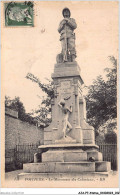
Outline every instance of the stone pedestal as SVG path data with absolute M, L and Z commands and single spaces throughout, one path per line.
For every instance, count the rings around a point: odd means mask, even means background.
M 104 162 L 102 158 L 102 154 L 96 150 L 99 148 L 95 145 L 88 145 L 90 144 L 83 145 L 77 144 L 75 147 L 75 144 L 63 145 L 62 144 L 56 146 L 52 145 L 40 146 L 39 148 L 44 150 L 46 149 L 47 151 L 42 153 L 42 162 L 27 163 L 23 165 L 23 167 L 24 173 L 18 175 L 19 180 L 20 179 L 26 179 L 26 177 L 31 178 L 37 178 L 41 177 L 43 178 L 47 178 L 47 176 L 51 178 L 54 177 L 60 178 L 60 177 L 64 178 L 65 177 L 70 178 L 70 176 L 76 178 L 76 177 L 83 178 L 87 176 L 88 177 L 100 177 L 102 176 L 107 177 L 109 172 L 111 171 L 111 166 L 110 162 Z M 95 160 L 93 161 L 88 160 L 92 157 Z
M 83 81 L 80 75 L 80 68 L 77 62 L 69 62 L 65 63 L 60 63 L 55 65 L 54 69 L 54 73 L 52 74 L 52 78 L 54 82 L 55 92 L 55 97 L 52 101 L 52 122 L 49 127 L 44 130 L 44 144 L 50 145 L 48 144 L 71 143 L 91 144 L 95 144 L 94 129 L 90 125 L 86 123 L 86 105 L 85 100 L 82 94 L 82 89 Z M 58 105 L 61 99 L 64 99 L 67 107 L 73 106 L 72 107 L 72 112 L 69 117 L 69 121 L 72 126 L 72 130 L 67 134 L 68 138 L 69 139 L 63 140 L 63 123 L 64 117 Z
M 111 170 L 109 162 L 104 162 L 102 155 L 98 150 L 98 146 L 95 145 L 95 141 L 94 128 L 89 125 L 86 121 L 86 103 L 82 93 L 82 89 L 83 81 L 80 74 L 80 70 L 79 65 L 75 62 L 68 62 L 64 63 L 59 63 L 55 65 L 54 69 L 54 73 L 52 74 L 52 78 L 54 82 L 54 92 L 55 96 L 52 102 L 52 121 L 50 125 L 44 131 L 44 145 L 38 147 L 42 152 L 34 155 L 35 163 L 24 164 L 23 168 L 25 173 L 32 177 L 35 173 L 39 175 L 43 174 L 56 175 L 56 173 L 59 178 L 59 174 L 70 174 L 75 176 L 75 174 L 84 175 L 94 175 L 98 173 L 105 173 Z M 18 178 L 24 178 L 24 174 L 20 174 Z M 59 103 L 64 100 L 64 105 Z M 64 129 L 66 131 L 66 135 L 64 135 Z M 67 108 L 67 111 L 64 109 Z M 69 123 L 68 125 L 65 124 Z

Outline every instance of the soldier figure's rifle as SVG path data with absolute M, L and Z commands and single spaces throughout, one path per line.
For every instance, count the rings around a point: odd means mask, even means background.
M 66 27 L 66 23 L 65 25 L 65 48 L 64 61 L 68 61 L 67 56 L 67 33 L 66 30 L 67 32 Z

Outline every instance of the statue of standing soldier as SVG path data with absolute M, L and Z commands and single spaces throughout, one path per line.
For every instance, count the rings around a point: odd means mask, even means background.
M 62 12 L 64 19 L 60 22 L 59 26 L 58 31 L 59 32 L 61 36 L 60 37 L 61 44 L 62 46 L 62 50 L 61 54 L 58 54 L 57 58 L 57 62 L 59 63 L 64 62 L 68 62 L 68 61 L 70 62 L 75 61 L 76 56 L 75 43 L 75 36 L 74 29 L 78 28 L 77 27 L 77 23 L 76 25 L 75 19 L 71 18 L 70 17 L 71 14 L 69 9 L 68 8 L 64 8 Z

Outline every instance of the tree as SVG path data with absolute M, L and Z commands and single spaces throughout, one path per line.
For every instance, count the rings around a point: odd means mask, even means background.
M 32 124 L 36 124 L 36 122 L 32 116 L 28 113 L 26 113 L 24 106 L 19 97 L 14 97 L 16 98 L 12 99 L 8 96 L 5 96 L 5 106 L 9 108 L 18 112 L 18 118 L 23 121 L 28 122 Z
M 115 132 L 107 132 L 109 133 L 105 134 L 105 142 L 108 143 L 117 143 L 117 136 Z
M 98 128 L 98 129 L 100 133 L 100 134 L 104 135 L 110 132 L 117 131 L 117 118 L 112 118 L 114 119 L 110 119 L 108 120 Z
M 107 68 L 105 69 L 106 77 L 107 81 L 106 79 L 105 81 L 101 75 L 97 77 L 97 79 L 93 81 L 93 84 L 88 87 L 88 95 L 86 96 L 87 108 L 87 116 L 89 124 L 91 125 L 97 130 L 103 125 L 104 125 L 106 121 L 108 121 L 117 117 L 117 61 L 113 56 L 109 56 L 110 60 L 112 63 L 113 67 L 111 68 Z M 111 125 L 113 129 L 116 127 L 116 123 L 111 124 Z
M 39 125 L 45 127 L 49 126 L 49 123 L 50 125 L 52 119 L 51 118 L 51 101 L 54 97 L 54 88 L 53 81 L 52 81 L 48 79 L 47 78 L 48 83 L 46 84 L 41 83 L 41 81 L 36 77 L 32 74 L 30 73 L 28 73 L 26 77 L 28 79 L 35 83 L 39 84 L 38 85 L 47 96 L 47 97 L 42 100 L 41 104 L 38 109 L 34 110 L 31 114 L 32 116 L 37 115 L 35 118 L 38 122 Z

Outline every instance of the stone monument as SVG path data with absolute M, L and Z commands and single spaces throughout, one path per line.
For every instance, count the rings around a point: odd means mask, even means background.
M 111 169 L 110 162 L 104 162 L 103 160 L 102 153 L 98 152 L 99 147 L 95 143 L 94 128 L 86 122 L 86 103 L 82 91 L 83 79 L 82 79 L 79 66 L 75 60 L 76 56 L 75 43 L 75 35 L 74 31 L 77 27 L 76 23 L 74 19 L 70 17 L 70 11 L 67 7 L 63 11 L 63 15 L 64 19 L 60 23 L 58 30 L 60 34 L 60 39 L 62 47 L 61 53 L 57 55 L 57 62 L 54 67 L 54 73 L 52 74 L 52 78 L 54 82 L 54 98 L 51 103 L 52 105 L 52 121 L 48 128 L 44 128 L 44 145 L 39 146 L 40 153 L 34 155 L 34 163 L 28 163 L 23 165 L 24 173 L 19 175 L 19 178 L 24 178 L 28 174 L 32 177 L 35 173 L 37 177 L 38 176 L 43 175 L 47 177 L 48 175 L 53 176 L 57 174 L 58 178 L 62 173 L 62 176 L 79 175 L 99 175 L 101 174 L 108 175 L 108 173 Z

